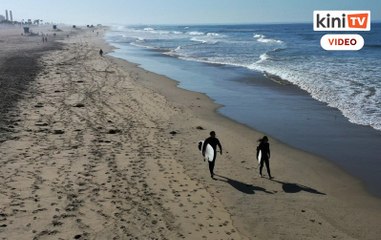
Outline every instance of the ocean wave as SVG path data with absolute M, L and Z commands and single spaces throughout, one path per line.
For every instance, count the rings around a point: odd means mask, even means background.
M 275 53 L 280 52 L 286 50 L 286 48 L 277 48 L 271 51 Z
M 178 34 L 173 31 L 171 32 L 172 31 L 159 30 L 154 29 L 156 28 L 149 27 L 145 27 L 147 28 L 139 29 L 130 29 L 131 32 L 140 33 L 148 34 L 146 33 L 152 34 L 167 35 L 172 33 L 173 34 Z M 179 33 L 181 33 L 180 31 Z
M 282 80 L 282 82 L 289 82 L 308 92 L 314 99 L 325 103 L 329 106 L 337 109 L 351 122 L 355 124 L 374 127 L 373 128 L 381 131 L 381 109 L 377 107 L 381 104 L 381 95 L 380 91 L 375 91 L 375 88 L 368 86 L 365 87 L 360 85 L 348 88 L 348 76 L 329 81 L 322 73 L 331 71 L 326 69 L 327 70 L 318 69 L 306 71 L 305 68 L 314 69 L 306 66 L 302 68 L 294 66 L 281 66 L 268 64 L 264 64 L 262 60 L 257 62 L 248 66 L 249 69 L 262 72 L 271 80 Z
M 255 63 L 261 63 L 271 58 L 269 56 L 267 53 L 264 53 L 260 55 L 259 58 L 259 60 Z
M 175 57 L 179 58 L 180 56 L 175 50 L 171 50 L 171 51 L 164 52 L 163 54 L 168 56 Z
M 265 76 L 266 77 L 271 80 L 279 84 L 284 85 L 291 85 L 291 82 L 278 76 L 274 74 L 272 74 L 268 72 L 265 71 L 263 72 Z
M 132 42 L 129 44 L 136 47 L 143 48 L 153 50 L 157 50 L 159 49 L 152 46 L 149 46 L 142 44 L 138 42 Z
M 205 44 L 216 44 L 219 42 L 216 40 L 210 39 L 200 38 L 194 37 L 190 39 L 191 41 L 200 43 Z
M 194 37 L 190 39 L 191 41 L 203 43 L 207 43 L 207 41 L 203 39 L 199 39 L 199 38 Z
M 142 29 L 145 31 L 154 31 L 156 29 L 149 27 Z
M 120 40 L 128 38 L 128 36 L 124 34 L 120 33 L 121 34 L 116 34 L 110 35 L 113 39 L 118 40 Z
M 216 37 L 220 37 L 221 35 L 217 33 L 216 33 L 211 32 L 206 34 L 207 36 Z
M 338 109 L 353 123 L 370 126 L 381 131 L 381 86 L 377 80 L 381 78 L 380 69 L 376 55 L 381 45 L 377 40 L 368 45 L 364 46 L 370 54 L 368 58 L 349 55 L 350 59 L 338 56 L 334 53 L 316 52 L 310 51 L 316 48 L 316 44 L 305 40 L 300 40 L 300 37 L 292 38 L 286 35 L 281 37 L 284 41 L 278 39 L 274 32 L 263 30 L 256 33 L 251 29 L 240 34 L 223 31 L 213 28 L 178 28 L 148 27 L 144 28 L 117 28 L 126 32 L 116 31 L 114 35 L 108 36 L 111 40 L 117 43 L 121 42 L 156 51 L 166 55 L 189 61 L 201 62 L 211 64 L 234 66 L 261 72 L 273 81 L 280 82 L 288 81 L 309 93 L 314 98 L 330 106 Z
M 204 32 L 194 31 L 190 31 L 192 32 L 187 32 L 188 35 L 195 36 L 201 36 L 206 34 Z
M 128 43 L 133 42 L 138 40 L 138 37 L 135 37 L 123 34 L 108 34 L 107 37 L 108 38 L 113 42 L 118 43 Z
M 257 38 L 263 38 L 266 36 L 259 34 L 254 34 L 254 36 L 252 37 Z
M 260 38 L 257 39 L 258 42 L 267 43 L 283 43 L 283 41 L 274 39 Z
M 184 57 L 184 58 L 186 57 L 185 53 L 180 50 L 182 50 L 184 46 L 178 46 L 174 49 L 172 49 L 168 51 L 162 53 L 165 55 L 178 58 Z
M 377 130 L 381 130 L 381 111 L 378 107 L 381 103 L 381 92 L 372 87 L 367 86 L 365 90 L 360 85 L 348 91 L 348 86 L 344 83 L 344 79 L 327 84 L 328 80 L 321 76 L 323 71 L 317 68 L 315 72 L 310 73 L 297 67 L 293 70 L 288 66 L 278 67 L 269 65 L 264 63 L 272 58 L 266 53 L 261 54 L 258 61 L 252 64 L 248 64 L 239 62 L 235 59 L 219 58 L 206 58 L 194 57 L 172 52 L 172 56 L 176 57 L 183 60 L 201 62 L 211 64 L 236 66 L 237 67 L 243 67 L 248 69 L 262 72 L 270 80 L 283 85 L 288 85 L 293 84 L 306 91 L 315 99 L 321 102 L 327 103 L 331 107 L 338 109 L 351 122 L 360 125 L 370 126 Z M 305 80 L 310 78 L 310 82 Z M 274 49 L 280 52 L 281 50 Z M 357 91 L 355 95 L 352 94 Z
M 259 60 L 254 64 L 260 64 L 264 62 L 269 60 L 274 61 L 281 61 L 281 59 L 275 57 L 274 54 L 274 53 L 278 53 L 282 51 L 286 50 L 286 48 L 276 48 L 272 50 L 264 53 L 259 56 Z
M 279 43 L 279 44 L 283 43 L 283 41 L 275 39 L 268 38 L 267 39 L 265 35 L 258 34 L 254 34 L 253 38 L 255 38 L 258 42 L 265 43 Z
M 182 48 L 183 47 L 180 46 L 176 47 L 176 48 L 166 52 L 163 53 L 166 55 L 175 56 L 179 56 L 179 53 L 178 53 Z

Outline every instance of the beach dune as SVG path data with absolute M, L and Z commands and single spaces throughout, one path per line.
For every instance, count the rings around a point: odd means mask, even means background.
M 21 56 L 28 54 L 37 62 L 34 74 L 30 75 L 26 90 L 22 88 L 2 118 L 0 150 L 0 238 L 5 239 L 377 239 L 381 234 L 379 226 L 381 217 L 380 201 L 368 194 L 360 183 L 325 160 L 297 150 L 270 138 L 272 154 L 271 165 L 275 179 L 260 178 L 255 157 L 256 142 L 263 134 L 219 115 L 214 111 L 219 107 L 204 95 L 177 88 L 175 82 L 165 77 L 148 72 L 131 63 L 99 54 L 101 48 L 105 54 L 113 50 L 101 39 L 105 29 L 99 28 L 95 31 L 78 29 L 67 38 L 65 30 L 49 48 L 34 41 L 28 43 L 21 36 L 3 35 L 1 41 L 11 36 L 27 47 L 21 51 L 0 50 L 1 71 L 6 73 L 4 55 Z M 210 178 L 207 166 L 197 148 L 197 142 L 206 138 L 214 129 L 224 148 L 223 155 L 217 155 L 216 180 Z M 26 49 L 33 49 L 42 54 L 32 55 Z M 1 80 L 12 76 L 13 72 L 7 72 Z M 6 42 L 11 48 L 13 43 Z

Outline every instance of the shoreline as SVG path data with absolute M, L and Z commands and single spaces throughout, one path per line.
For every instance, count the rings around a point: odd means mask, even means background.
M 273 168 L 279 171 L 282 169 L 298 169 L 298 176 L 292 178 L 289 174 L 278 174 L 273 182 L 280 184 L 282 188 L 273 192 L 279 192 L 283 191 L 287 194 L 305 192 L 312 194 L 323 195 L 333 195 L 343 203 L 348 200 L 349 196 L 356 195 L 356 200 L 348 205 L 360 205 L 364 200 L 372 206 L 376 212 L 380 211 L 380 199 L 368 192 L 362 182 L 345 172 L 335 164 L 327 160 L 304 151 L 289 147 L 287 143 L 283 143 L 270 138 L 272 146 L 282 153 L 298 158 L 297 164 L 289 158 L 287 163 L 281 163 L 277 162 L 273 163 Z M 128 62 L 122 59 L 116 61 L 130 65 L 129 69 L 138 68 L 139 75 L 148 75 L 146 79 L 159 79 L 154 82 L 145 79 L 141 76 L 140 80 L 143 85 L 160 93 L 168 98 L 170 102 L 175 103 L 183 108 L 188 109 L 199 118 L 200 126 L 205 127 L 205 120 L 210 124 L 206 129 L 215 130 L 215 128 L 221 128 L 233 135 L 239 135 L 239 138 L 248 139 L 252 142 L 253 148 L 257 139 L 263 135 L 260 132 L 244 124 L 238 122 L 228 117 L 221 115 L 218 111 L 221 106 L 204 94 L 177 87 L 179 82 L 162 75 L 150 72 L 141 67 L 137 64 Z M 254 182 L 259 181 L 265 185 L 266 181 L 256 176 L 257 172 L 255 171 L 253 176 L 249 177 L 245 176 L 246 181 L 241 181 L 232 179 L 228 179 L 224 176 L 220 177 L 220 181 L 228 183 L 231 188 L 218 184 L 214 184 L 210 189 L 228 206 L 228 212 L 236 214 L 234 210 L 238 204 L 241 204 L 242 196 L 234 197 L 236 191 L 253 196 L 257 192 L 271 192 L 264 188 L 256 186 L 250 182 Z M 234 222 L 239 226 L 245 236 L 251 236 L 253 232 L 245 221 L 249 221 L 255 225 L 258 225 L 257 219 L 253 220 L 253 216 L 248 216 L 245 210 L 241 210 L 240 215 L 233 217 Z M 199 174 L 203 170 L 198 163 L 181 161 L 190 175 L 199 177 L 200 181 L 207 186 L 210 182 L 209 176 L 205 170 L 203 175 Z M 253 156 L 246 152 L 242 168 L 250 171 L 257 168 L 248 165 L 253 165 Z M 184 122 L 181 120 L 176 129 L 182 134 L 190 133 L 189 130 L 184 132 L 180 129 L 187 128 L 197 131 L 197 124 L 193 124 L 184 128 Z M 350 216 L 344 216 L 347 214 L 335 212 L 344 220 L 350 222 Z M 199 135 L 199 140 L 204 139 L 200 133 L 207 137 L 208 131 L 200 131 L 194 134 Z M 362 215 L 361 219 L 368 217 L 371 211 L 363 215 L 352 209 L 357 216 Z M 224 172 L 229 172 L 235 167 L 231 164 L 227 167 L 223 167 Z M 186 142 L 192 142 L 196 147 L 197 139 L 188 138 Z M 247 148 L 234 150 L 237 155 L 241 155 L 240 150 L 249 151 Z M 313 178 L 311 185 L 307 184 L 301 184 L 301 182 L 309 182 L 309 178 Z M 321 179 L 321 175 L 317 173 L 318 169 L 324 173 L 324 179 Z M 311 187 L 314 185 L 319 185 L 323 183 L 324 186 L 317 188 Z M 191 152 L 188 156 L 190 158 L 194 157 L 195 152 Z M 347 235 L 341 239 L 351 239 L 351 235 Z M 229 132 L 230 125 L 234 125 L 234 130 Z M 229 138 L 229 134 L 223 134 L 225 140 Z M 219 124 L 224 125 L 213 128 L 211 122 L 216 126 Z M 326 214 L 333 209 L 328 210 L 326 208 L 323 213 Z M 308 205 L 300 204 L 305 208 L 311 208 Z M 318 209 L 313 209 L 321 214 L 322 209 Z M 217 130 L 217 135 L 222 136 L 219 129 Z M 220 164 L 226 164 L 224 163 L 217 162 L 217 170 Z M 261 215 L 257 210 L 253 210 L 257 215 Z M 231 142 L 240 142 L 237 138 Z M 369 225 L 374 220 L 367 220 Z M 270 234 L 266 238 L 275 237 Z M 234 152 L 230 148 L 229 153 Z M 303 208 L 301 212 L 307 212 Z M 230 153 L 229 159 L 233 158 Z M 312 218 L 308 220 L 315 222 Z M 336 207 L 342 206 L 339 203 Z M 308 174 L 312 172 L 314 176 Z M 277 211 L 282 211 L 280 207 Z M 290 221 L 295 221 L 295 219 L 290 219 Z M 220 193 L 224 190 L 225 194 Z M 245 215 L 244 219 L 240 218 Z M 304 171 L 308 173 L 300 173 Z M 336 176 L 340 176 L 339 180 Z M 288 180 L 281 180 L 284 178 Z
M 320 158 L 289 147 L 271 138 L 273 181 L 258 176 L 258 168 L 253 156 L 256 141 L 262 134 L 222 116 L 216 112 L 218 106 L 205 95 L 178 88 L 175 81 L 147 71 L 132 63 L 108 56 L 100 57 L 98 53 L 100 47 L 107 53 L 113 49 L 101 37 L 85 30 L 81 34 L 65 40 L 64 49 L 42 55 L 44 68 L 30 87 L 34 94 L 24 93 L 26 98 L 17 104 L 21 120 L 15 129 L 14 138 L 0 144 L 1 163 L 0 178 L 3 183 L 1 187 L 0 236 L 9 239 L 42 239 L 52 237 L 67 239 L 157 238 L 168 239 L 374 239 L 381 234 L 378 227 L 381 215 L 380 200 L 369 195 L 357 180 Z M 224 148 L 223 156 L 218 155 L 216 165 L 217 180 L 210 179 L 207 168 L 197 148 L 197 142 L 207 137 L 210 130 L 215 130 Z
M 381 189 L 377 182 L 381 181 L 380 175 L 377 173 L 381 170 L 377 162 L 381 151 L 377 146 L 381 144 L 381 133 L 369 126 L 362 126 L 351 123 L 340 111 L 312 98 L 310 94 L 294 85 L 282 85 L 265 78 L 260 72 L 252 72 L 244 69 L 232 67 L 222 67 L 214 65 L 188 61 L 162 55 L 154 51 L 115 44 L 121 48 L 111 55 L 137 63 L 143 68 L 169 77 L 179 82 L 179 87 L 193 91 L 206 93 L 209 97 L 224 106 L 217 112 L 254 129 L 258 129 L 295 148 L 302 150 L 329 160 L 363 182 L 369 192 L 377 197 L 381 197 Z M 358 164 L 358 159 L 361 159 L 362 164 Z

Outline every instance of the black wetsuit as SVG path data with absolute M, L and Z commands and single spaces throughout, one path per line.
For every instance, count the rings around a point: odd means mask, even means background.
M 261 142 L 257 148 L 257 157 L 260 149 L 261 151 L 261 155 L 260 170 L 260 174 L 262 177 L 262 171 L 264 163 L 266 164 L 266 168 L 269 176 L 271 179 L 271 176 L 269 164 L 270 152 L 269 143 L 267 142 Z
M 218 139 L 214 137 L 208 137 L 204 142 L 203 148 L 202 151 L 204 155 L 206 148 L 207 144 L 210 144 L 212 147 L 214 151 L 214 156 L 213 161 L 209 161 L 209 168 L 211 176 L 212 178 L 214 175 L 214 171 L 215 161 L 217 153 L 217 145 L 220 149 L 222 153 L 222 147 Z

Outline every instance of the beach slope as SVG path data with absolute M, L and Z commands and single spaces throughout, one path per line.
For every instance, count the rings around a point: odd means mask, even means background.
M 30 80 L 27 88 L 11 109 L 6 127 L 11 129 L 0 144 L 0 238 L 5 239 L 377 239 L 381 234 L 380 226 L 381 213 L 379 200 L 368 195 L 361 184 L 325 160 L 291 148 L 270 138 L 272 154 L 271 165 L 275 179 L 260 178 L 255 157 L 256 141 L 262 134 L 216 114 L 217 106 L 204 95 L 178 89 L 175 82 L 119 59 L 99 55 L 100 47 L 106 53 L 112 50 L 102 39 L 103 28 L 95 31 L 85 30 L 62 41 L 62 47 L 47 52 L 37 58 L 41 69 Z M 216 165 L 216 179 L 210 179 L 207 163 L 203 161 L 197 147 L 197 142 L 206 138 L 211 130 L 216 131 L 224 149 L 223 155 L 218 155 Z

